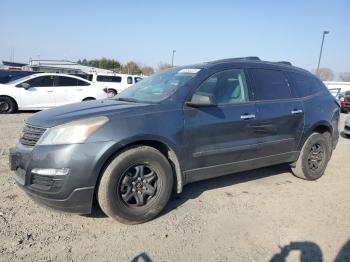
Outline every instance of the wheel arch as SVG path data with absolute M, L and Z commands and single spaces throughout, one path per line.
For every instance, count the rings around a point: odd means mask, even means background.
M 298 149 L 301 150 L 301 149 L 308 138 L 311 134 L 316 132 L 317 133 L 324 134 L 322 133 L 329 132 L 330 134 L 332 139 L 333 129 L 331 125 L 331 124 L 325 121 L 320 121 L 312 125 L 308 130 L 303 136 L 300 144 Z
M 96 100 L 96 98 L 92 97 L 85 97 L 82 101 Z
M 174 147 L 165 142 L 161 140 L 152 138 L 153 139 L 138 139 L 130 141 L 126 143 L 120 143 L 107 152 L 105 157 L 103 157 L 102 162 L 98 166 L 98 170 L 95 170 L 98 174 L 95 185 L 95 193 L 97 192 L 98 186 L 103 173 L 112 160 L 118 155 L 123 152 L 131 148 L 139 146 L 148 146 L 156 149 L 162 153 L 166 158 L 169 162 L 172 168 L 175 181 L 174 186 L 174 191 L 178 194 L 182 192 L 182 189 L 184 185 L 184 178 L 182 174 L 180 163 L 178 155 L 174 149 Z

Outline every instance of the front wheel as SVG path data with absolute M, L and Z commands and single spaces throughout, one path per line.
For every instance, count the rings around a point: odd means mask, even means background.
M 15 101 L 9 97 L 7 97 L 3 96 L 5 97 L 0 97 L 0 113 L 3 114 L 8 114 L 15 113 L 17 110 L 17 105 Z
M 127 150 L 118 155 L 107 167 L 102 175 L 98 189 L 97 198 L 100 206 L 106 215 L 126 224 L 136 224 L 145 222 L 157 216 L 163 209 L 166 205 L 171 195 L 173 186 L 173 176 L 171 167 L 164 155 L 154 148 L 146 146 L 139 146 Z
M 300 178 L 308 180 L 315 180 L 320 178 L 324 173 L 331 155 L 332 151 L 330 140 L 331 136 L 328 132 L 322 133 L 324 134 L 316 133 L 311 134 L 304 144 L 304 145 L 300 153 L 299 159 L 294 163 L 290 166 L 294 175 Z

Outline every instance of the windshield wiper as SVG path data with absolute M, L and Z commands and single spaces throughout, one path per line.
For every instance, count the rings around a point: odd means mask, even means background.
M 119 98 L 115 98 L 119 101 L 132 102 L 136 103 L 140 102 L 140 101 L 134 98 L 125 97 L 121 97 Z

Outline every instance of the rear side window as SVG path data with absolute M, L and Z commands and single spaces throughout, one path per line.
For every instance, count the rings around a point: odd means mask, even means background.
M 110 76 L 98 75 L 96 79 L 99 82 L 113 82 L 120 83 L 122 80 L 123 79 L 119 76 Z
M 77 86 L 89 86 L 90 84 L 90 83 L 77 79 Z
M 322 84 L 316 79 L 311 76 L 304 74 L 292 72 L 287 73 L 290 77 L 292 81 L 292 92 L 293 96 L 298 97 L 305 97 L 316 93 L 322 90 L 323 88 Z
M 291 94 L 289 86 L 286 78 L 284 72 L 276 70 L 262 69 L 250 69 L 253 78 L 255 83 L 255 93 L 254 91 L 255 100 L 271 100 L 286 99 L 291 98 Z
M 77 86 L 77 79 L 75 78 L 60 76 L 58 78 L 58 86 Z

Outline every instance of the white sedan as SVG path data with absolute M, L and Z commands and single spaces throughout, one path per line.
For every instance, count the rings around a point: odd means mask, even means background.
M 104 99 L 108 97 L 108 90 L 102 86 L 76 76 L 62 74 L 46 73 L 38 73 L 4 84 L 0 84 L 0 113 L 13 113 L 19 110 L 40 110 L 76 102 L 99 99 Z
M 348 137 L 350 137 L 350 112 L 347 116 L 345 123 L 344 134 Z

